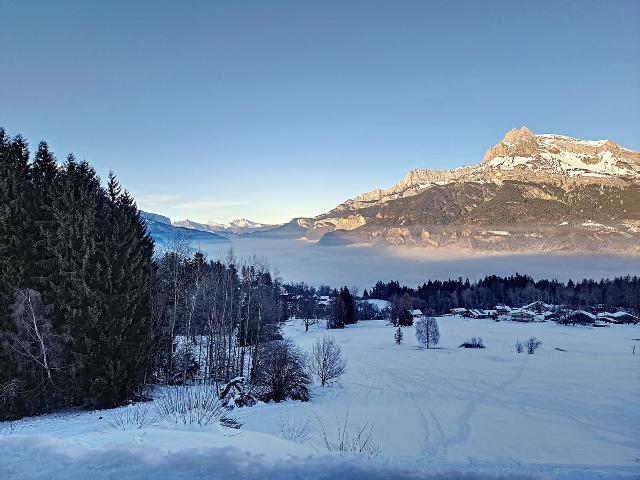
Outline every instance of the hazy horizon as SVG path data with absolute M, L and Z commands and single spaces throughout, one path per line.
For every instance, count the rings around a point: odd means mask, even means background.
M 345 246 L 328 246 L 300 239 L 255 238 L 242 236 L 231 238 L 229 243 L 193 241 L 190 248 L 203 252 L 211 260 L 227 258 L 230 249 L 238 262 L 255 257 L 267 263 L 272 270 L 277 270 L 285 282 L 303 282 L 317 287 L 321 285 L 357 287 L 360 292 L 371 287 L 379 280 L 387 282 L 393 280 L 415 288 L 428 280 L 440 280 L 468 278 L 472 281 L 491 275 L 508 276 L 517 273 L 530 275 L 535 279 L 554 279 L 565 282 L 570 279 L 577 281 L 587 278 L 597 280 L 637 274 L 640 270 L 640 257 L 597 254 L 536 253 L 496 253 L 476 252 L 463 249 L 443 249 L 409 248 L 355 245 Z M 162 251 L 163 245 L 158 243 L 158 250 Z

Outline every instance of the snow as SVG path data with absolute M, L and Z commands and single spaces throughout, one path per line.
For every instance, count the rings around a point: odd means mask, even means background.
M 586 175 L 594 177 L 617 176 L 627 176 L 636 177 L 640 174 L 638 170 L 609 150 L 600 148 L 608 141 L 584 141 L 558 135 L 538 135 L 536 137 L 541 147 L 538 157 L 526 156 L 496 156 L 488 162 L 488 167 L 512 170 L 520 166 L 532 169 L 553 170 L 573 177 Z M 562 144 L 572 144 L 577 147 L 577 151 L 573 151 Z M 591 161 L 595 158 L 596 162 Z
M 391 308 L 391 302 L 387 301 L 388 300 L 374 299 L 368 299 L 365 301 L 377 308 L 381 311 L 385 309 L 386 308 Z
M 289 401 L 233 410 L 232 416 L 244 425 L 238 430 L 218 426 L 190 427 L 164 422 L 124 429 L 112 429 L 106 420 L 137 406 L 98 412 L 74 412 L 25 419 L 17 424 L 16 433 L 0 438 L 0 479 L 158 478 L 350 478 L 453 478 L 521 478 L 522 473 L 557 479 L 639 478 L 640 429 L 635 421 L 640 416 L 638 364 L 640 357 L 630 352 L 640 335 L 640 326 L 614 325 L 606 329 L 564 326 L 550 322 L 536 323 L 497 322 L 449 316 L 438 318 L 442 339 L 437 349 L 419 349 L 416 344 L 413 327 L 405 327 L 403 344 L 394 345 L 394 329 L 382 321 L 361 322 L 349 328 L 327 332 L 320 323 L 305 333 L 300 321 L 286 323 L 283 333 L 307 350 L 326 333 L 335 337 L 349 364 L 339 385 L 327 388 L 315 387 L 311 403 Z M 328 453 L 323 444 L 321 424 L 331 438 L 347 414 L 350 430 L 373 425 L 373 441 L 380 446 L 380 455 L 374 458 Z M 294 422 L 310 424 L 309 438 L 297 442 L 283 438 L 282 426 Z M 514 342 L 535 336 L 544 343 L 535 355 L 515 354 Z M 482 337 L 487 349 L 458 349 L 460 344 L 472 336 Z

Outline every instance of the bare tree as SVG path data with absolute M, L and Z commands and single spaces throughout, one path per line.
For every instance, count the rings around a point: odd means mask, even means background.
M 416 338 L 419 344 L 424 348 L 430 348 L 438 344 L 440 337 L 440 333 L 437 321 L 434 317 L 427 317 L 420 320 L 416 323 Z
M 539 340 L 535 337 L 530 337 L 525 344 L 525 347 L 528 354 L 534 354 L 537 349 L 541 346 L 542 346 L 542 341 Z
M 517 340 L 515 344 L 515 349 L 518 354 L 523 352 L 524 350 L 524 344 L 518 340 Z
M 346 371 L 346 360 L 343 358 L 341 348 L 335 341 L 334 337 L 326 335 L 321 339 L 318 339 L 312 349 L 311 360 L 311 369 L 318 378 L 323 387 L 339 378 Z
M 50 392 L 47 397 L 53 407 L 56 400 L 55 396 L 57 385 L 57 378 L 55 373 L 61 369 L 62 361 L 62 337 L 54 335 L 52 322 L 46 313 L 40 293 L 32 289 L 26 288 L 21 288 L 13 290 L 13 301 L 10 307 L 11 319 L 11 327 L 0 332 L 0 340 L 12 363 L 19 366 L 20 374 L 6 383 L 0 385 L 0 417 L 11 405 L 14 399 L 22 397 L 28 398 L 27 403 L 42 397 L 43 392 Z
M 298 309 L 299 313 L 303 320 L 303 323 L 305 327 L 305 331 L 308 331 L 310 326 L 318 322 L 317 317 L 317 307 L 316 300 L 313 295 L 309 292 L 304 292 L 301 296 L 299 302 Z
M 53 382 L 52 377 L 47 346 L 43 336 L 51 337 L 51 323 L 44 313 L 40 294 L 36 291 L 26 288 L 14 290 L 14 302 L 12 306 L 12 317 L 18 333 L 13 336 L 14 344 L 13 348 L 21 355 L 36 363 L 42 368 L 47 380 Z

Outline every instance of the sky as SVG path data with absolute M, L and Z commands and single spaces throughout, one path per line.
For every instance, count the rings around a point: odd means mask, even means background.
M 448 168 L 480 162 L 485 150 L 501 139 L 507 130 L 525 125 L 535 133 L 559 133 L 586 139 L 610 138 L 628 148 L 640 149 L 640 1 L 566 1 L 506 2 L 492 1 L 272 1 L 266 2 L 162 1 L 110 2 L 0 0 L 0 124 L 11 134 L 22 133 L 34 146 L 44 138 L 62 161 L 69 152 L 92 163 L 103 179 L 113 169 L 124 186 L 135 195 L 140 208 L 180 219 L 226 221 L 240 217 L 272 223 L 319 214 L 360 193 L 396 184 L 410 168 Z

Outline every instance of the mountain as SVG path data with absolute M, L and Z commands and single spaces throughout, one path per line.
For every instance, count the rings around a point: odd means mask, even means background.
M 153 213 L 140 211 L 141 216 L 145 222 L 148 232 L 155 241 L 157 245 L 169 245 L 175 238 L 185 239 L 191 242 L 231 242 L 227 238 L 215 233 L 196 230 L 172 225 L 171 221 L 168 217 Z
M 226 223 L 209 222 L 205 224 L 186 219 L 174 222 L 173 225 L 181 227 L 193 229 L 201 231 L 225 234 L 237 234 L 239 235 L 274 229 L 281 225 L 266 224 L 244 219 L 236 219 Z
M 586 141 L 560 135 L 536 135 L 525 127 L 507 132 L 503 139 L 486 152 L 481 162 L 470 166 L 447 170 L 414 169 L 390 188 L 371 191 L 346 201 L 327 213 L 311 218 L 301 218 L 265 233 L 274 236 L 287 235 L 319 240 L 322 244 L 364 243 L 440 247 L 461 247 L 480 250 L 538 251 L 595 251 L 605 253 L 640 253 L 640 153 L 624 148 L 610 140 Z

